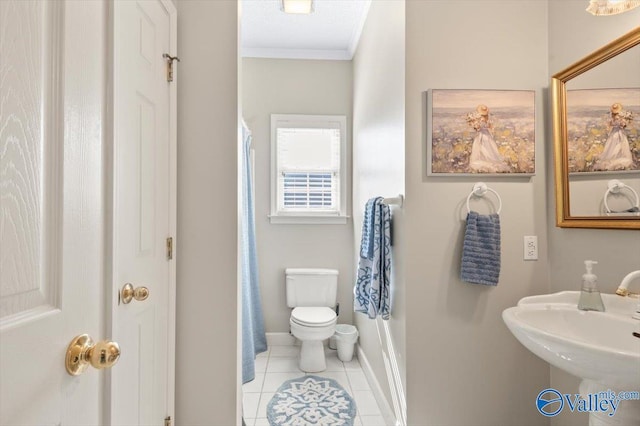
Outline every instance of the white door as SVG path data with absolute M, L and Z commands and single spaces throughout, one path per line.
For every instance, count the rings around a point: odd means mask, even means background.
M 111 399 L 111 425 L 162 425 L 167 416 L 173 417 L 174 349 L 175 262 L 168 250 L 167 238 L 175 238 L 175 137 L 175 81 L 169 82 L 165 54 L 176 55 L 176 11 L 171 1 L 147 0 L 143 1 L 117 1 L 113 2 L 114 117 L 113 253 L 112 323 L 113 337 L 121 346 L 122 352 L 118 368 L 112 370 Z M 135 289 L 145 288 L 149 293 L 145 300 L 143 293 L 129 301 L 117 296 L 128 283 Z
M 90 368 L 79 377 L 66 374 L 64 363 L 67 345 L 76 335 L 88 333 L 95 341 L 105 339 L 103 258 L 104 238 L 104 175 L 103 148 L 104 134 L 107 20 L 104 5 L 99 2 L 71 2 L 0 0 L 0 425 L 101 425 L 101 387 L 106 372 Z

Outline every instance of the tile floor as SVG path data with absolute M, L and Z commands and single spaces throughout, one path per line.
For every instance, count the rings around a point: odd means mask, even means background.
M 266 417 L 266 406 L 282 383 L 287 380 L 299 377 L 305 374 L 298 367 L 297 357 L 299 352 L 299 346 L 271 346 L 266 352 L 258 355 L 256 359 L 256 378 L 243 386 L 243 404 L 245 421 L 248 426 L 270 426 Z M 327 370 L 313 375 L 334 379 L 351 394 L 356 403 L 358 416 L 353 424 L 357 426 L 385 426 L 385 423 L 368 382 L 357 359 L 354 357 L 352 361 L 344 363 L 337 358 L 337 351 L 326 348 L 325 352 L 327 365 Z

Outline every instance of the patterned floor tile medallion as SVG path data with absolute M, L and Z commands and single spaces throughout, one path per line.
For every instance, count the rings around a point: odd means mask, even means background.
M 356 417 L 356 406 L 354 400 L 343 387 L 338 384 L 335 380 L 316 376 L 304 376 L 299 378 L 286 381 L 278 390 L 267 406 L 267 416 L 271 426 L 288 425 L 294 426 L 313 425 L 352 426 Z

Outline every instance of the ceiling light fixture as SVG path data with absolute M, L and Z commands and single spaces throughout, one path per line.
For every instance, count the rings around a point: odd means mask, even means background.
M 281 0 L 281 10 L 286 13 L 293 14 L 309 14 L 314 12 L 314 0 Z
M 640 0 L 590 0 L 589 5 L 586 11 L 596 16 L 614 15 L 625 12 L 640 6 Z

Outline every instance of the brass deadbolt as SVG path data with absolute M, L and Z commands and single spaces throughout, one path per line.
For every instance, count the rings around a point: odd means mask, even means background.
M 147 287 L 141 286 L 134 289 L 133 285 L 130 283 L 126 283 L 123 287 L 120 293 L 120 299 L 124 304 L 128 304 L 134 299 L 137 301 L 142 301 L 146 300 L 149 296 L 149 291 Z

